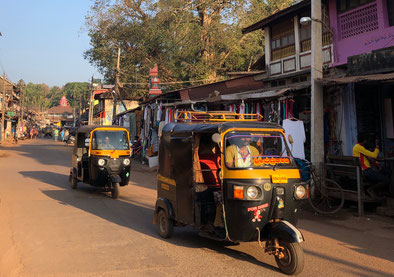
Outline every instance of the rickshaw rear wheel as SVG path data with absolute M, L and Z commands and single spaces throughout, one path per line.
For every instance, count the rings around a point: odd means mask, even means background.
M 115 183 L 113 183 L 111 189 L 111 195 L 113 199 L 117 199 L 119 196 L 119 183 L 117 182 Z
M 279 241 L 279 246 L 283 247 L 283 249 L 279 255 L 275 255 L 275 259 L 278 266 L 280 270 L 284 273 L 288 275 L 294 275 L 298 274 L 303 271 L 304 265 L 304 253 L 302 248 L 300 244 L 296 242 L 292 243 L 285 241 Z
M 164 210 L 162 209 L 160 209 L 158 213 L 158 227 L 159 235 L 164 238 L 169 238 L 172 236 L 174 223 L 172 219 L 168 218 Z

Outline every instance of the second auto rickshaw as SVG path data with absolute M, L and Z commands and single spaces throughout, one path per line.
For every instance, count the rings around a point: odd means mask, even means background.
M 257 241 L 264 251 L 274 256 L 280 270 L 287 274 L 297 274 L 302 271 L 304 263 L 303 250 L 300 244 L 305 239 L 296 226 L 299 201 L 307 198 L 307 185 L 300 180 L 300 174 L 286 141 L 284 130 L 280 125 L 258 121 L 260 115 L 227 113 L 189 112 L 180 112 L 178 119 L 181 123 L 170 123 L 164 126 L 159 147 L 159 168 L 157 180 L 158 197 L 155 205 L 154 222 L 158 224 L 159 234 L 165 238 L 170 237 L 174 226 L 192 225 L 200 230 L 199 235 L 217 240 L 237 242 Z
M 89 125 L 81 127 L 77 130 L 72 159 L 72 166 L 70 173 L 69 180 L 73 189 L 77 188 L 78 182 L 83 182 L 96 187 L 101 187 L 106 191 L 111 192 L 112 198 L 117 198 L 119 194 L 119 187 L 127 185 L 129 181 L 130 169 L 130 161 L 131 149 L 128 130 L 118 126 L 93 126 Z

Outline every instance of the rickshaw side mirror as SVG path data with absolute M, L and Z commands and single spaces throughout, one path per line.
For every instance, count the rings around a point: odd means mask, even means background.
M 85 147 L 88 148 L 90 143 L 90 138 L 86 138 L 85 141 Z
M 221 142 L 221 137 L 219 133 L 214 133 L 211 138 L 213 139 L 211 140 L 220 146 Z
M 292 143 L 293 145 L 294 141 L 292 137 L 290 133 L 288 136 L 288 140 L 291 145 Z

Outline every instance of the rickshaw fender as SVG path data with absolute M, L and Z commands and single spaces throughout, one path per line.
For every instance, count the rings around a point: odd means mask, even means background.
M 165 212 L 167 217 L 169 218 L 173 218 L 174 216 L 174 212 L 171 204 L 169 200 L 161 197 L 157 199 L 155 207 L 154 215 L 154 219 L 153 223 L 156 224 L 157 220 L 157 216 L 159 211 L 159 209 L 163 209 Z
M 122 180 L 120 176 L 118 175 L 111 175 L 110 178 L 111 182 L 114 183 L 118 183 L 122 182 Z
M 304 241 L 304 238 L 302 234 L 294 225 L 287 221 L 281 220 L 283 221 L 279 221 L 270 223 L 263 228 L 262 233 L 262 240 L 277 238 L 280 240 L 285 240 L 292 243 L 294 242 L 298 242 L 299 243 Z

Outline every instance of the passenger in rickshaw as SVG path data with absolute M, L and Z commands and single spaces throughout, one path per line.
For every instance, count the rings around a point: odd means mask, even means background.
M 219 212 L 219 218 L 221 208 L 215 196 L 216 192 L 220 191 L 220 185 L 218 176 L 220 169 L 220 151 L 218 145 L 212 141 L 211 134 L 204 134 L 195 139 L 199 140 L 198 153 L 199 169 L 197 169 L 196 174 L 197 184 L 195 188 L 198 204 L 199 202 L 201 213 L 201 223 L 203 231 L 214 232 L 214 227 L 223 225 L 218 220 L 218 210 Z
M 225 158 L 226 156 L 226 165 L 229 167 L 243 168 L 251 166 L 253 162 L 253 158 L 257 158 L 260 154 L 258 149 L 254 146 L 250 145 L 251 141 L 251 137 L 247 135 L 234 135 L 228 139 L 227 143 L 229 143 L 226 149 Z M 261 146 L 257 140 L 256 145 Z

